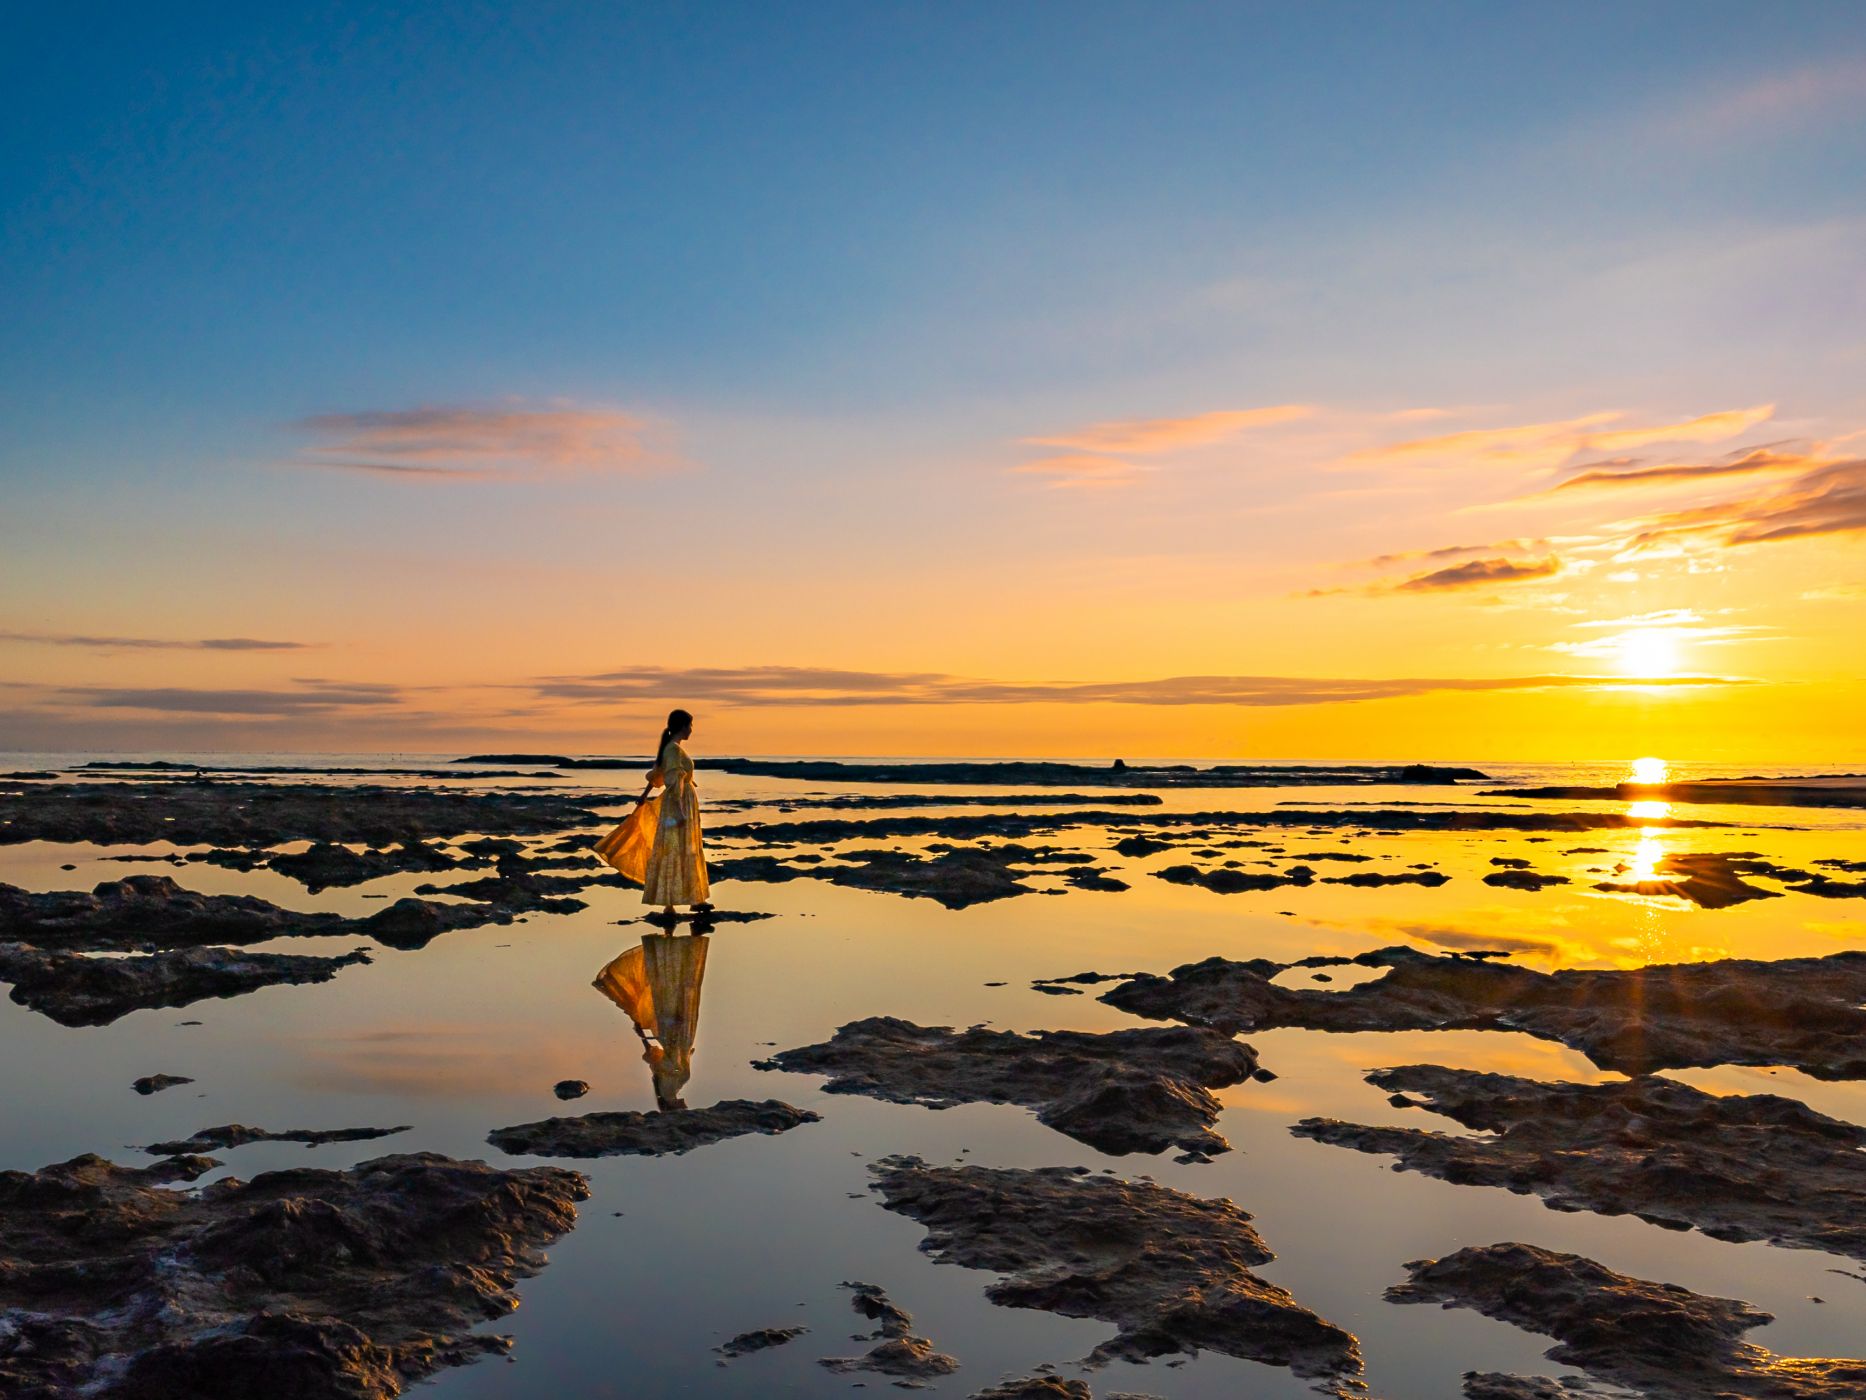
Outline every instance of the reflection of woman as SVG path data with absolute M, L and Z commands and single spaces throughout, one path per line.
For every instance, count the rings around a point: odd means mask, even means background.
M 704 856 L 693 762 L 682 745 L 692 734 L 693 718 L 686 710 L 673 709 L 656 750 L 655 764 L 648 776 L 647 787 L 663 785 L 655 834 L 645 868 L 644 903 L 663 906 L 665 920 L 672 927 L 675 905 L 702 905 L 709 896 L 709 884 Z
M 667 934 L 647 934 L 640 945 L 621 954 L 599 972 L 594 985 L 629 1016 L 643 1047 L 643 1059 L 650 1069 L 657 1106 L 665 1112 L 687 1107 L 680 1094 L 690 1077 L 702 983 L 710 939 L 704 935 L 678 937 Z

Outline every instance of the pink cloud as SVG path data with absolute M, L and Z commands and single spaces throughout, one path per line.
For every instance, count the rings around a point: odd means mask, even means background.
M 1167 453 L 1216 444 L 1251 428 L 1270 426 L 1309 417 L 1315 412 L 1311 405 L 1288 404 L 1244 410 L 1218 411 L 1178 418 L 1102 422 L 1059 435 L 1024 438 L 1027 445 L 1062 448 L 1081 452 L 1146 455 Z
M 429 480 L 502 479 L 541 474 L 600 473 L 641 473 L 665 464 L 645 443 L 650 424 L 635 415 L 599 408 L 424 407 L 413 409 L 324 414 L 305 419 L 294 425 L 315 440 L 295 458 L 298 464 Z

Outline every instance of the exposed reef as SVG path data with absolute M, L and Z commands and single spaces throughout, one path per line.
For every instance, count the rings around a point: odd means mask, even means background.
M 1087 855 L 1019 845 L 983 845 L 933 848 L 927 855 L 877 848 L 836 852 L 838 863 L 790 860 L 760 855 L 721 858 L 708 861 L 709 873 L 718 881 L 784 882 L 799 879 L 815 879 L 847 887 L 931 899 L 952 910 L 1034 892 L 1024 879 L 1044 866 L 1059 866 L 1065 880 L 1078 888 L 1109 890 L 1127 889 L 1125 883 L 1108 878 Z
M 132 1090 L 141 1096 L 148 1096 L 166 1089 L 195 1082 L 191 1077 L 159 1073 L 154 1075 L 141 1077 L 132 1082 Z
M 156 1156 L 192 1155 L 233 1148 L 255 1142 L 295 1142 L 310 1147 L 333 1143 L 372 1140 L 409 1131 L 409 1125 L 386 1128 L 366 1127 L 322 1130 L 294 1129 L 271 1131 L 238 1124 L 229 1124 L 198 1131 L 186 1139 L 151 1144 L 141 1150 Z
M 1856 1400 L 1866 1392 L 1866 1361 L 1782 1357 L 1743 1340 L 1744 1333 L 1773 1320 L 1771 1315 L 1744 1302 L 1701 1295 L 1674 1284 L 1655 1283 L 1621 1274 L 1587 1258 L 1515 1242 L 1462 1249 L 1443 1258 L 1408 1263 L 1409 1280 L 1387 1290 L 1388 1301 L 1464 1307 L 1557 1340 L 1548 1358 L 1657 1400 L 1707 1400 L 1707 1396 L 1749 1400 Z M 1534 1395 L 1534 1389 L 1502 1390 L 1493 1375 L 1468 1379 L 1466 1396 Z
M 1866 1261 L 1866 1129 L 1822 1115 L 1793 1100 L 1776 1096 L 1711 1095 L 1662 1076 L 1599 1084 L 1546 1083 L 1504 1075 L 1416 1065 L 1374 1071 L 1368 1081 L 1394 1095 L 1393 1102 L 1438 1113 L 1481 1136 L 1359 1125 L 1319 1117 L 1303 1120 L 1292 1129 L 1297 1135 L 1370 1153 L 1393 1154 L 1405 1168 L 1461 1184 L 1492 1186 L 1542 1197 L 1552 1209 L 1630 1215 L 1670 1228 L 1695 1228 L 1724 1241 L 1766 1240 L 1777 1245 L 1818 1249 Z
M 1432 955 L 1401 946 L 1345 957 L 1310 957 L 1290 963 L 1212 959 L 1175 968 L 1168 977 L 1141 975 L 1104 993 L 1101 1000 L 1133 1014 L 1212 1027 L 1233 1034 L 1283 1027 L 1339 1031 L 1442 1029 L 1511 1029 L 1571 1046 L 1603 1067 L 1634 1075 L 1664 1068 L 1724 1065 L 1788 1065 L 1821 1079 L 1866 1078 L 1866 951 L 1770 962 L 1742 960 L 1544 973 L 1473 955 Z M 1272 979 L 1291 968 L 1384 967 L 1386 975 L 1341 991 L 1279 986 Z
M 274 985 L 325 982 L 343 967 L 371 961 L 362 951 L 336 956 L 291 955 L 214 947 L 199 947 L 119 957 L 96 957 L 49 951 L 17 943 L 0 943 L 0 980 L 13 983 L 12 1000 L 69 1027 L 106 1025 L 137 1009 L 185 1006 L 201 1000 L 236 996 Z
M 1351 1386 L 1362 1367 L 1356 1338 L 1298 1304 L 1287 1291 L 1254 1275 L 1248 1266 L 1274 1259 L 1244 1212 L 1227 1200 L 1206 1200 L 1150 1183 L 1089 1174 L 1086 1168 L 1005 1169 L 933 1167 L 914 1157 L 892 1157 L 874 1164 L 875 1186 L 887 1208 L 922 1223 L 928 1232 L 921 1249 L 941 1261 L 1007 1275 L 986 1287 L 986 1297 L 1001 1306 L 1030 1308 L 1113 1323 L 1118 1333 L 1092 1350 L 1090 1364 L 1217 1350 L 1228 1355 L 1289 1367 L 1297 1374 Z
M 634 1111 L 595 1112 L 577 1116 L 555 1118 L 497 1129 L 488 1136 L 489 1143 L 510 1154 L 578 1158 L 591 1158 L 615 1155 L 676 1155 L 723 1140 L 754 1133 L 772 1135 L 821 1119 L 819 1114 L 777 1101 L 727 1100 L 705 1108 L 646 1113 Z
M 345 1171 L 299 1169 L 221 1181 L 189 1193 L 166 1187 L 218 1165 L 208 1158 L 176 1158 L 135 1170 L 89 1155 L 33 1173 L 0 1172 L 0 1392 L 20 1397 L 95 1396 L 102 1400 L 329 1400 L 384 1400 L 437 1370 L 509 1349 L 510 1339 L 469 1330 L 518 1306 L 513 1284 L 544 1266 L 543 1248 L 570 1229 L 588 1188 L 579 1174 L 547 1166 L 508 1171 L 430 1154 L 383 1157 Z
M 957 1359 L 934 1350 L 931 1340 L 913 1333 L 913 1319 L 876 1284 L 846 1281 L 842 1286 L 851 1291 L 851 1305 L 857 1313 L 878 1323 L 876 1331 L 862 1340 L 875 1340 L 877 1344 L 859 1356 L 821 1358 L 818 1364 L 835 1373 L 870 1372 L 897 1377 L 897 1383 L 912 1383 L 952 1373 L 960 1368 Z
M 810 1331 L 804 1326 L 758 1328 L 737 1334 L 726 1342 L 712 1349 L 723 1359 L 721 1363 L 747 1355 L 781 1346 Z
M 1752 778 L 1685 781 L 1661 784 L 1622 783 L 1614 786 L 1545 786 L 1495 790 L 1483 796 L 1566 800 L 1659 801 L 1676 803 L 1821 807 L 1866 807 L 1866 775 L 1851 774 L 1803 778 Z
M 459 791 L 426 788 L 300 783 L 278 784 L 198 780 L 133 782 L 78 782 L 0 790 L 0 845 L 36 840 L 131 845 L 151 842 L 253 848 L 300 840 L 381 846 L 468 834 L 525 835 L 600 824 L 603 819 L 594 808 L 625 805 L 632 797 Z
M 757 1068 L 829 1075 L 826 1092 L 862 1095 L 939 1109 L 970 1102 L 1011 1103 L 1035 1109 L 1040 1122 L 1099 1150 L 1115 1155 L 1180 1148 L 1189 1158 L 1203 1160 L 1230 1147 L 1213 1129 L 1221 1106 L 1208 1090 L 1244 1082 L 1259 1070 L 1252 1048 L 1219 1032 L 1197 1028 L 1133 1029 L 1100 1034 L 1044 1030 L 1027 1035 L 978 1027 L 961 1031 L 875 1016 L 842 1026 L 828 1042 L 789 1050 L 758 1063 Z

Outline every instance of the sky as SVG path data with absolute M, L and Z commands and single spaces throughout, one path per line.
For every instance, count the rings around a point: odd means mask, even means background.
M 0 49 L 0 749 L 643 752 L 671 705 L 697 712 L 696 753 L 1677 761 L 1848 765 L 1866 750 L 1866 15 L 1856 3 L 1189 4 L 87 5 L 21 9 Z

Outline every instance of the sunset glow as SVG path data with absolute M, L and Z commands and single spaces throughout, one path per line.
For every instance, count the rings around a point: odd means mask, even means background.
M 1668 781 L 1669 769 L 1665 760 L 1655 757 L 1642 757 L 1633 760 L 1630 766 L 1629 781 L 1641 785 L 1660 785 Z

